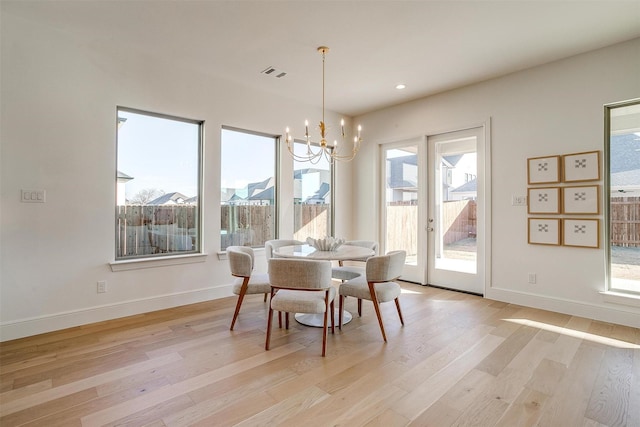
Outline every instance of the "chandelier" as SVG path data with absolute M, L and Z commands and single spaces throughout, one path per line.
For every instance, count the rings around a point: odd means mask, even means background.
M 334 140 L 332 144 L 327 141 L 327 127 L 325 123 L 325 56 L 329 49 L 327 46 L 321 46 L 316 49 L 322 54 L 322 119 L 319 124 L 320 138 L 319 145 L 312 144 L 309 132 L 309 122 L 305 120 L 305 131 L 306 153 L 302 154 L 295 153 L 293 147 L 294 141 L 287 126 L 285 139 L 289 153 L 295 160 L 303 162 L 309 162 L 316 164 L 323 158 L 332 163 L 335 161 L 349 161 L 353 160 L 359 149 L 362 141 L 361 134 L 362 127 L 358 124 L 357 134 L 353 139 L 350 153 L 342 155 L 338 153 L 338 141 Z M 342 143 L 340 147 L 345 145 L 345 141 L 344 118 L 341 121 L 341 137 Z

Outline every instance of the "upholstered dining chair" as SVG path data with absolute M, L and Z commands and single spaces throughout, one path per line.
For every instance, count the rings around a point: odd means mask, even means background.
M 233 318 L 231 323 L 230 330 L 233 330 L 236 321 L 245 295 L 250 294 L 264 294 L 264 301 L 266 301 L 267 296 L 271 291 L 268 274 L 264 273 L 253 273 L 255 256 L 252 248 L 244 246 L 228 246 L 226 250 L 232 276 L 236 277 L 232 290 L 234 294 L 238 295 L 238 298 Z
M 269 351 L 273 312 L 275 310 L 286 313 L 286 327 L 289 327 L 289 313 L 324 313 L 322 348 L 322 357 L 326 354 L 328 318 L 331 317 L 331 330 L 334 334 L 334 302 L 336 295 L 336 289 L 332 286 L 331 277 L 331 261 L 323 261 L 299 259 L 273 258 L 269 262 L 269 278 L 271 285 L 271 294 L 266 333 L 265 349 Z
M 284 246 L 301 245 L 305 243 L 298 240 L 290 239 L 273 239 L 265 242 L 265 257 L 268 263 L 270 259 L 274 258 L 274 250 Z
M 339 260 L 339 266 L 332 268 L 332 277 L 339 280 L 347 280 L 355 278 L 359 276 L 365 276 L 365 267 L 360 265 L 343 265 L 343 261 L 355 261 L 361 263 L 365 263 L 369 257 L 361 258 L 349 260 Z M 347 241 L 343 244 L 367 248 L 373 250 L 373 256 L 378 255 L 378 242 L 365 240 L 355 240 L 351 241 Z
M 406 251 L 392 251 L 384 255 L 370 257 L 366 262 L 366 274 L 344 282 L 339 286 L 339 330 L 342 326 L 342 313 L 344 298 L 350 296 L 357 298 L 358 302 L 358 315 L 362 317 L 362 299 L 373 301 L 379 325 L 384 341 L 387 341 L 386 335 L 379 305 L 384 302 L 395 301 L 401 324 L 404 325 L 399 299 L 401 288 L 395 281 L 400 277 L 406 257 Z

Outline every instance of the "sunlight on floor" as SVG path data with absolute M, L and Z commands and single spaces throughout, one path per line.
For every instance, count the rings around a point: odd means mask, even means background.
M 539 322 L 527 319 L 502 319 L 506 321 L 536 328 L 580 339 L 583 339 L 602 344 L 619 348 L 640 349 L 640 345 L 635 344 L 607 337 L 597 335 L 586 332 L 571 329 Z

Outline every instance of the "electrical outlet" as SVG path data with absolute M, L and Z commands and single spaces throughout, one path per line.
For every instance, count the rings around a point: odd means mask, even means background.
M 528 273 L 528 283 L 531 284 L 536 284 L 536 279 L 537 281 L 536 274 L 534 273 Z
M 105 281 L 98 281 L 97 284 L 97 293 L 106 293 L 107 291 L 107 282 Z

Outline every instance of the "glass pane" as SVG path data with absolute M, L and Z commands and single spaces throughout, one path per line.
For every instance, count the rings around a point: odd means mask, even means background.
M 256 247 L 263 246 L 266 241 L 276 237 L 275 173 L 276 163 L 276 138 L 223 128 L 221 150 L 221 249 L 225 250 L 228 246 L 235 245 Z
M 385 251 L 403 250 L 407 252 L 406 264 L 417 265 L 418 213 L 418 167 L 417 146 L 408 146 L 397 149 L 386 150 L 386 189 L 385 193 L 386 203 L 386 241 Z
M 436 214 L 434 219 L 435 239 L 435 268 L 476 274 L 477 270 L 477 245 L 476 241 L 477 231 L 476 215 L 477 203 L 477 165 L 476 142 L 475 137 L 462 140 L 457 140 L 436 143 L 436 166 L 436 192 L 435 196 Z
M 199 181 L 200 123 L 127 110 L 118 109 L 117 151 L 117 208 L 116 259 L 140 257 L 199 251 L 199 211 L 198 207 Z
M 640 104 L 617 107 L 610 110 L 610 144 L 609 149 L 610 169 L 610 206 L 609 210 L 610 230 L 611 288 L 615 290 L 640 293 Z
M 307 237 L 318 238 L 323 238 L 327 236 L 332 236 L 331 209 L 331 164 L 322 156 L 316 164 L 294 160 L 294 239 L 304 241 Z M 294 147 L 294 153 L 303 156 L 307 151 L 307 144 L 295 142 Z

